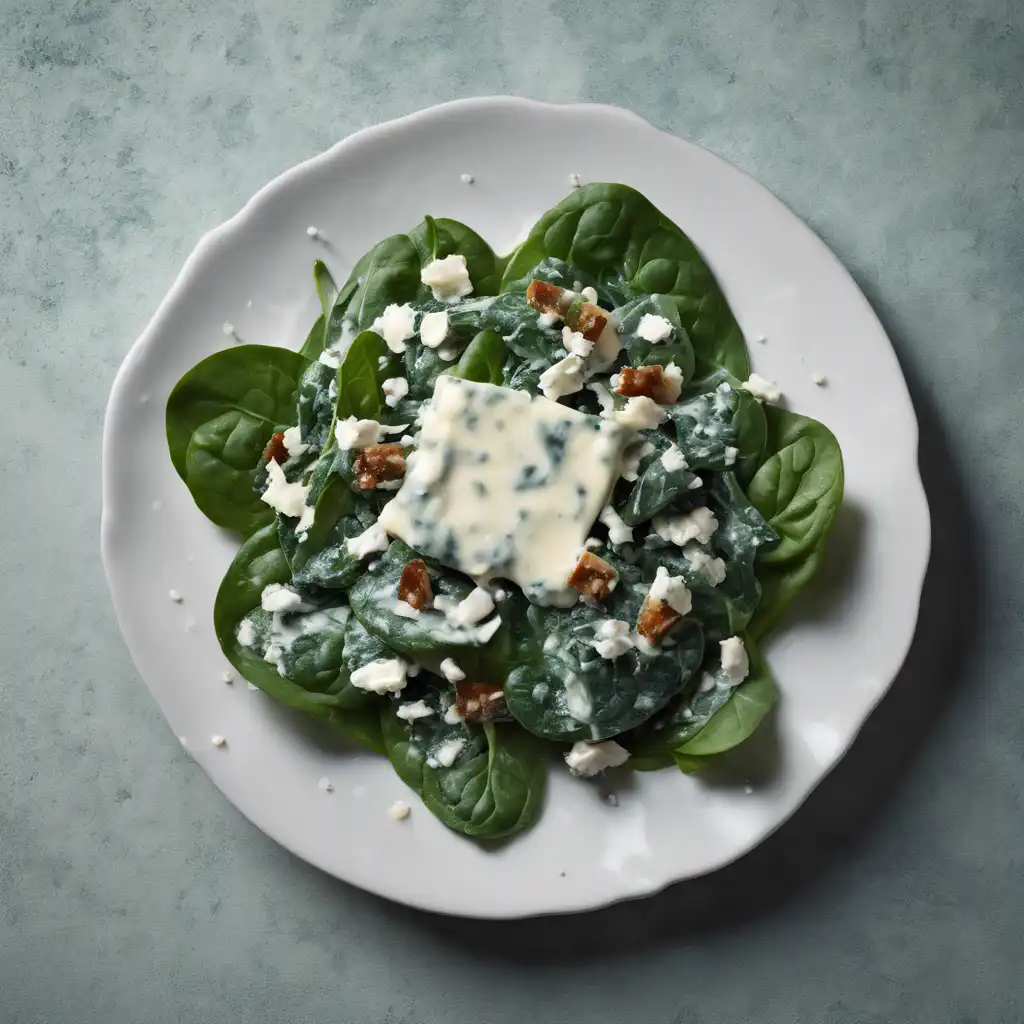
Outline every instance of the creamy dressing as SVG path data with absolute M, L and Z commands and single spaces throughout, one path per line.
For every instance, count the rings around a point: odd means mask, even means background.
M 631 435 L 617 425 L 523 392 L 441 375 L 437 382 L 432 402 L 422 408 L 418 452 L 409 461 L 402 488 L 382 512 L 380 522 L 387 531 L 419 551 L 482 582 L 501 577 L 517 582 L 534 603 L 570 606 L 578 595 L 566 585 L 590 528 L 607 499 L 618 473 L 622 450 Z

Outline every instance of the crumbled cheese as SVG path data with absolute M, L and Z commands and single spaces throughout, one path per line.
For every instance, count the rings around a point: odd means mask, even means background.
M 211 741 L 214 746 L 220 748 L 226 746 L 226 739 L 223 735 L 215 734 L 211 737 Z
M 358 419 L 354 416 L 350 416 L 335 423 L 335 435 L 339 448 L 346 450 L 366 447 L 378 443 L 381 433 L 381 425 L 377 420 Z
M 666 514 L 655 515 L 652 523 L 654 532 L 667 541 L 681 547 L 691 541 L 707 544 L 719 525 L 713 511 L 706 507 L 698 507 L 688 513 Z
M 408 395 L 409 391 L 409 384 L 407 378 L 403 377 L 397 377 L 384 380 L 382 384 L 382 390 L 385 396 L 385 402 L 387 406 L 394 408 L 398 405 L 400 401 Z
M 447 681 L 451 683 L 455 683 L 466 679 L 466 674 L 450 656 L 441 662 L 440 667 L 442 673 Z
M 711 586 L 718 586 L 726 577 L 726 566 L 723 559 L 711 556 L 700 548 L 693 544 L 689 544 L 684 548 L 683 553 L 693 571 L 703 574 L 706 579 Z
M 283 444 L 290 458 L 298 456 L 304 453 L 309 448 L 308 444 L 302 442 L 301 437 L 301 429 L 298 425 L 286 429 L 283 433 Z
M 562 330 L 562 345 L 570 354 L 585 358 L 589 356 L 594 346 L 594 342 L 585 338 L 581 332 L 573 331 L 571 327 L 564 326 Z
M 647 396 L 636 396 L 628 399 L 624 408 L 615 413 L 615 419 L 620 425 L 637 430 L 652 429 L 660 425 L 666 417 L 664 409 Z
M 608 768 L 622 766 L 629 758 L 629 752 L 613 740 L 598 743 L 584 741 L 577 741 L 565 756 L 566 764 L 574 776 L 590 777 Z
M 637 335 L 642 339 L 651 343 L 659 343 L 670 337 L 673 331 L 673 325 L 668 319 L 662 316 L 653 314 L 643 314 L 637 328 Z
M 267 463 L 268 485 L 261 497 L 262 501 L 278 512 L 288 517 L 297 518 L 303 515 L 306 499 L 310 488 L 298 481 L 289 484 L 283 470 L 274 458 Z
M 458 712 L 457 704 L 453 702 L 446 710 L 443 717 L 443 720 L 446 724 L 453 725 L 464 721 Z
M 580 291 L 580 296 L 583 300 L 585 302 L 592 304 L 597 304 L 598 300 L 597 290 L 589 285 Z
M 489 592 L 485 589 L 478 586 L 453 610 L 450 617 L 452 621 L 458 625 L 466 626 L 475 625 L 487 617 L 494 609 L 494 602 Z
M 778 403 L 782 397 L 782 393 L 774 383 L 755 373 L 751 373 L 747 381 L 742 384 L 741 388 L 749 393 L 758 400 L 771 403 Z
M 318 781 L 318 786 L 321 791 L 328 793 L 333 792 L 334 787 L 333 784 L 329 778 L 325 776 L 320 778 Z
M 597 631 L 597 638 L 590 643 L 603 659 L 614 660 L 634 647 L 634 643 L 631 634 L 631 625 L 623 620 L 609 619 L 601 623 Z
M 724 451 L 724 462 L 726 466 L 732 466 L 736 461 L 738 454 L 738 448 L 730 446 L 727 446 Z
M 824 387 L 827 383 L 827 377 L 822 373 L 819 372 L 812 375 L 812 382 L 819 387 Z
M 171 601 L 177 603 L 183 603 L 183 595 L 177 590 L 172 588 L 168 592 L 168 596 Z
M 348 553 L 357 559 L 361 559 L 373 553 L 386 551 L 389 545 L 389 539 L 379 520 L 362 533 L 346 541 L 346 548 Z
M 662 465 L 667 472 L 678 472 L 688 469 L 688 464 L 681 451 L 675 443 L 672 443 L 668 449 L 662 453 L 660 460 Z
M 342 358 L 341 354 L 325 349 L 318 355 L 318 361 L 324 365 L 332 369 L 337 369 L 341 364 Z
M 411 810 L 410 806 L 404 801 L 398 800 L 393 803 L 389 809 L 388 815 L 392 820 L 399 821 L 407 819 L 410 816 Z
M 398 355 L 406 350 L 406 342 L 414 336 L 416 312 L 408 303 L 401 305 L 392 303 L 386 307 L 382 314 L 372 324 L 371 329 L 382 336 L 388 348 Z
M 318 228 L 311 225 L 306 228 L 306 232 L 307 236 L 314 239 L 320 237 L 320 232 Z
M 722 668 L 727 678 L 728 685 L 736 686 L 745 680 L 749 673 L 749 659 L 742 639 L 736 635 L 720 641 L 720 657 Z
M 612 506 L 608 505 L 603 508 L 599 516 L 600 521 L 608 528 L 610 542 L 614 545 L 619 545 L 632 542 L 633 538 L 632 528 L 627 526 Z
M 256 643 L 256 639 L 255 629 L 251 620 L 246 617 L 240 624 L 236 634 L 236 638 L 241 647 L 252 648 Z
M 300 543 L 306 540 L 305 534 L 313 524 L 315 520 L 315 506 L 311 506 L 307 504 L 303 508 L 302 514 L 295 528 L 295 533 L 301 535 L 299 539 Z
M 282 613 L 298 611 L 304 607 L 303 597 L 291 587 L 277 583 L 266 585 L 261 594 L 261 607 L 266 611 L 273 613 Z
M 569 181 L 572 188 L 580 188 L 582 185 L 581 179 L 579 173 L 574 172 L 569 175 Z
M 233 673 L 229 670 L 224 670 L 221 674 L 221 679 L 223 683 L 230 684 L 233 682 L 234 677 Z
M 683 381 L 682 371 L 674 362 L 670 362 L 663 369 L 663 378 L 662 393 L 659 397 L 664 399 L 663 404 L 671 404 L 677 402 L 681 393 Z
M 229 320 L 222 323 L 222 331 L 225 336 L 236 336 L 236 331 L 235 326 Z
M 413 721 L 434 715 L 434 710 L 430 707 L 422 699 L 420 700 L 400 705 L 396 710 L 396 716 L 401 719 L 407 721 Z
M 420 617 L 421 613 L 421 609 L 415 608 L 403 600 L 396 601 L 394 609 L 395 613 L 401 617 L 409 619 L 416 619 Z
M 624 480 L 631 482 L 637 480 L 639 473 L 639 464 L 645 453 L 643 444 L 637 444 L 623 452 L 621 463 L 620 474 Z
M 597 382 L 587 383 L 586 387 L 593 392 L 597 399 L 600 409 L 600 415 L 605 418 L 611 418 L 614 414 L 614 400 L 611 393 L 608 388 Z
M 557 401 L 561 397 L 579 392 L 584 387 L 584 362 L 580 356 L 571 354 L 544 370 L 539 379 L 539 386 L 544 397 L 552 401 Z
M 449 322 L 448 313 L 443 311 L 424 314 L 420 324 L 420 338 L 424 346 L 431 348 L 437 348 L 444 342 L 449 333 Z
M 454 738 L 448 740 L 443 743 L 433 752 L 433 756 L 437 763 L 447 768 L 452 766 L 455 761 L 466 745 L 466 740 L 462 738 Z
M 420 278 L 422 283 L 430 287 L 434 298 L 440 301 L 454 302 L 472 293 L 473 288 L 468 271 L 465 255 L 454 254 L 441 259 L 435 259 L 421 270 Z
M 466 172 L 460 173 L 460 180 L 465 184 L 473 184 L 476 178 L 471 174 Z
M 649 592 L 651 597 L 669 606 L 683 617 L 690 612 L 692 605 L 691 593 L 686 586 L 684 577 L 678 576 L 672 577 L 664 566 L 659 566 Z
M 358 689 L 379 694 L 402 691 L 407 684 L 407 666 L 400 658 L 392 659 L 377 659 L 350 673 L 350 683 Z

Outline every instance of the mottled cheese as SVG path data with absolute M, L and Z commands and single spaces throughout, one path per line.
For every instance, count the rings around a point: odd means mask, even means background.
M 632 434 L 615 424 L 524 392 L 442 375 L 438 379 L 432 401 L 422 408 L 418 451 L 409 458 L 404 483 L 379 519 L 389 534 L 400 538 L 416 550 L 482 582 L 498 577 L 514 581 L 535 603 L 569 605 L 579 596 L 566 585 L 591 527 L 605 503 L 616 478 L 623 448 Z

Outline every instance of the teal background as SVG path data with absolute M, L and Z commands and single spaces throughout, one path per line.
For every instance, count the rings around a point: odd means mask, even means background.
M 834 1022 L 998 1022 L 1024 1020 L 1022 674 L 1022 328 L 1024 135 L 1022 5 L 1012 2 L 664 2 L 377 2 L 169 2 L 0 0 L 0 419 L 4 441 L 0 565 L 0 1018 L 3 1022 L 344 1021 L 400 1024 Z M 922 463 L 935 517 L 935 554 L 917 640 L 906 670 L 847 758 L 793 821 L 739 865 L 645 902 L 571 919 L 489 925 L 432 917 L 359 893 L 292 858 L 239 817 L 177 745 L 132 666 L 113 619 L 98 556 L 100 430 L 113 373 L 202 233 L 233 213 L 268 179 L 358 128 L 445 99 L 491 92 L 620 104 L 714 150 L 762 180 L 818 231 L 854 273 L 891 333 L 922 419 Z

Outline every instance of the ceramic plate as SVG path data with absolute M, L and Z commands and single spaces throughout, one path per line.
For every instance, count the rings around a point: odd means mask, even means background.
M 929 514 L 917 467 L 917 422 L 893 349 L 859 289 L 823 243 L 765 188 L 717 157 L 616 107 L 551 105 L 494 97 L 443 105 L 360 132 L 268 184 L 241 212 L 202 240 L 116 377 L 104 426 L 103 555 L 118 618 L 136 665 L 177 736 L 224 794 L 264 832 L 303 858 L 347 882 L 417 907 L 479 917 L 509 917 L 580 910 L 654 892 L 671 882 L 711 871 L 749 851 L 787 819 L 841 756 L 900 668 L 912 638 L 929 548 Z M 408 792 L 383 758 L 336 748 L 241 682 L 223 684 L 224 661 L 212 629 L 213 596 L 238 543 L 206 522 L 171 466 L 164 439 L 164 403 L 176 380 L 198 360 L 229 343 L 221 328 L 228 321 L 244 341 L 298 347 L 318 312 L 310 265 L 320 255 L 342 281 L 358 256 L 387 234 L 406 230 L 428 213 L 458 218 L 482 233 L 500 253 L 508 250 L 541 213 L 567 194 L 572 173 L 587 181 L 624 182 L 641 191 L 692 237 L 717 275 L 747 337 L 756 371 L 781 383 L 791 408 L 823 420 L 838 436 L 846 462 L 846 499 L 820 585 L 766 649 L 782 693 L 774 720 L 730 774 L 704 780 L 672 771 L 618 776 L 615 806 L 600 785 L 583 784 L 553 766 L 547 806 L 538 827 L 507 844 L 485 848 L 448 831 Z M 386 812 L 402 796 L 414 806 L 410 820 L 396 824 Z M 307 225 L 317 225 L 327 242 L 308 238 Z M 167 599 L 171 587 L 185 595 L 181 605 Z M 828 376 L 825 388 L 811 382 L 815 372 Z M 323 776 L 333 780 L 332 793 L 317 786 Z M 212 734 L 226 736 L 226 747 L 213 747 Z

